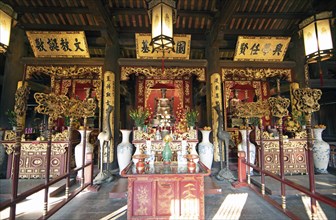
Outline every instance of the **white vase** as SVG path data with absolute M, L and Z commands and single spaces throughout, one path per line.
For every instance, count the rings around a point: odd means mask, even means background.
M 242 139 L 241 143 L 238 144 L 238 151 L 245 151 L 246 155 L 245 159 L 246 159 L 247 162 L 247 140 L 249 143 L 249 153 L 250 151 L 249 158 L 249 162 L 252 164 L 256 163 L 255 162 L 255 157 L 256 149 L 254 144 L 250 142 L 249 138 L 247 138 L 247 134 L 249 137 L 249 135 L 251 131 L 252 130 L 248 130 L 248 134 L 246 130 L 239 130 L 240 134 L 241 132 Z M 253 169 L 254 168 L 250 167 L 250 174 L 253 174 Z
M 213 144 L 209 141 L 209 136 L 211 132 L 211 130 L 200 130 L 202 134 L 202 140 L 198 145 L 198 150 L 200 161 L 206 166 L 207 166 L 210 170 L 213 162 L 214 148 Z
M 328 173 L 328 171 L 327 171 L 330 154 L 330 147 L 328 143 L 322 140 L 322 133 L 324 129 L 325 128 L 315 128 L 317 129 L 313 129 L 314 139 L 313 149 L 313 153 L 315 172 L 318 173 Z
M 75 157 L 76 167 L 81 167 L 83 164 L 82 157 L 83 159 L 83 147 L 84 141 L 86 142 L 85 154 L 92 153 L 93 151 L 93 146 L 89 141 L 89 136 L 91 132 L 91 130 L 86 130 L 86 139 L 85 141 L 84 138 L 84 130 L 78 130 L 81 136 L 81 140 L 79 144 L 75 146 Z M 82 178 L 83 176 L 82 172 L 80 169 L 77 173 L 77 178 Z
M 117 157 L 119 169 L 119 174 L 121 174 L 121 172 L 130 162 L 132 157 L 133 147 L 129 140 L 130 136 L 130 134 L 132 131 L 133 130 L 121 129 L 120 130 L 122 134 L 122 142 L 117 145 Z

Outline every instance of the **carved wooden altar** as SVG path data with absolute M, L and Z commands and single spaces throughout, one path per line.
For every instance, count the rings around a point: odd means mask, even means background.
M 21 144 L 20 167 L 19 178 L 35 179 L 38 178 L 45 178 L 45 170 L 47 162 L 46 159 L 46 152 L 48 143 L 46 141 L 40 142 L 22 141 Z M 68 141 L 58 141 L 52 143 L 51 152 L 51 159 L 50 178 L 54 178 L 63 174 L 66 172 L 67 153 L 68 145 Z M 11 178 L 12 170 L 12 166 L 13 150 L 15 145 L 15 141 L 3 141 L 2 143 L 8 155 L 7 174 L 7 178 Z
M 156 162 L 155 164 L 146 166 L 144 174 L 137 174 L 133 162 L 121 172 L 122 176 L 128 177 L 128 192 L 127 219 L 146 219 L 150 218 L 161 219 L 204 219 L 204 177 L 210 175 L 210 170 L 200 163 L 197 164 L 196 173 L 188 173 L 186 164 L 180 165 L 177 163 L 173 163 L 169 165 L 165 165 L 161 162 Z
M 307 144 L 307 140 L 303 139 L 284 139 L 284 174 L 307 174 L 307 157 L 306 152 Z M 265 170 L 269 171 L 273 173 L 279 174 L 280 167 L 279 148 L 279 140 L 263 140 L 264 148 L 264 158 Z M 261 142 L 257 141 L 258 145 Z

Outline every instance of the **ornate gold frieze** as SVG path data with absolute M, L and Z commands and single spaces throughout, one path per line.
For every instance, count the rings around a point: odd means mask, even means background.
M 261 80 L 272 77 L 278 77 L 285 78 L 287 81 L 292 82 L 291 69 L 287 69 L 263 68 L 245 68 L 247 69 L 241 68 L 231 68 L 233 69 L 222 68 L 222 79 L 223 81 L 231 79 L 237 79 L 246 78 L 250 80 Z
M 53 66 L 49 65 L 51 66 L 27 66 L 26 71 L 26 79 L 30 79 L 35 72 L 41 72 L 49 74 L 53 77 L 57 79 L 62 79 L 66 78 L 75 79 L 83 78 L 96 79 L 102 79 L 102 67 L 100 66 L 87 66 L 83 67 L 83 66 L 79 67 L 75 66 Z
M 283 145 L 284 143 L 284 149 L 298 149 L 304 147 L 306 150 L 307 142 L 304 138 L 302 141 L 292 141 L 288 139 L 284 139 Z M 264 140 L 263 145 L 265 150 L 276 149 L 274 150 L 279 150 L 279 141 L 276 140 L 272 141 L 268 141 Z
M 182 77 L 186 75 L 190 76 L 192 75 L 196 75 L 198 80 L 201 81 L 205 81 L 205 68 L 181 68 L 177 67 L 173 68 L 165 68 L 163 74 L 161 67 L 127 67 L 123 66 L 125 67 L 121 67 L 121 81 L 128 80 L 130 75 L 134 74 L 138 75 L 140 74 L 145 76 L 148 78 L 158 78 L 156 77 L 165 78 L 173 78 Z
M 41 152 L 46 152 L 48 145 L 48 143 L 46 142 L 21 142 L 21 151 Z M 68 143 L 67 142 L 63 143 L 57 143 L 53 142 L 51 146 L 52 151 L 56 153 L 57 154 L 63 154 L 66 152 L 68 145 Z M 3 142 L 4 147 L 5 147 L 7 155 L 8 154 L 10 154 L 14 152 L 15 144 L 15 142 Z
M 276 117 L 281 118 L 288 115 L 289 114 L 288 109 L 290 102 L 291 101 L 287 98 L 277 97 L 271 97 L 267 99 L 270 107 L 271 113 L 272 115 Z
M 319 103 L 318 105 L 318 100 L 321 98 L 322 92 L 320 89 L 302 88 L 304 89 L 297 89 L 293 90 L 293 95 L 296 101 L 297 101 L 296 106 L 297 110 L 298 110 L 307 114 L 311 114 L 312 112 L 319 111 L 320 107 Z

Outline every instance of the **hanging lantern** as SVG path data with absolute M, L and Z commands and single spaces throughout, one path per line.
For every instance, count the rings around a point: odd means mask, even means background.
M 0 3 L 0 53 L 5 53 L 7 50 L 9 44 L 10 38 L 11 29 L 12 23 L 12 18 L 16 15 L 11 7 L 1 2 Z
M 162 51 L 174 51 L 173 30 L 173 24 L 176 19 L 176 2 L 173 0 L 152 0 L 148 2 L 148 12 L 149 16 L 152 26 L 152 38 L 150 44 L 153 48 L 152 52 L 157 51 L 157 52 Z
M 306 59 L 308 63 L 311 63 L 326 60 L 332 57 L 332 53 L 333 47 L 331 30 L 330 26 L 330 22 L 332 17 L 332 11 L 328 12 L 322 12 L 312 16 L 306 19 L 299 24 L 300 31 L 302 29 L 304 42 Z

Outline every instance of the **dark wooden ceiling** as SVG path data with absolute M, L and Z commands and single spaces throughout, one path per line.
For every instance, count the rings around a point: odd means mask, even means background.
M 174 26 L 174 34 L 191 34 L 191 59 L 205 59 L 205 48 L 209 45 L 218 46 L 221 60 L 232 60 L 238 35 L 281 36 L 294 36 L 298 31 L 298 23 L 316 11 L 335 10 L 336 6 L 336 0 L 178 0 L 177 5 L 177 20 Z M 151 28 L 147 11 L 146 0 L 3 0 L 3 2 L 10 5 L 18 14 L 18 26 L 25 30 L 48 31 L 57 31 L 80 30 L 85 31 L 87 39 L 91 57 L 104 57 L 106 44 L 119 44 L 121 49 L 120 58 L 136 58 L 135 47 L 135 33 L 151 33 Z

